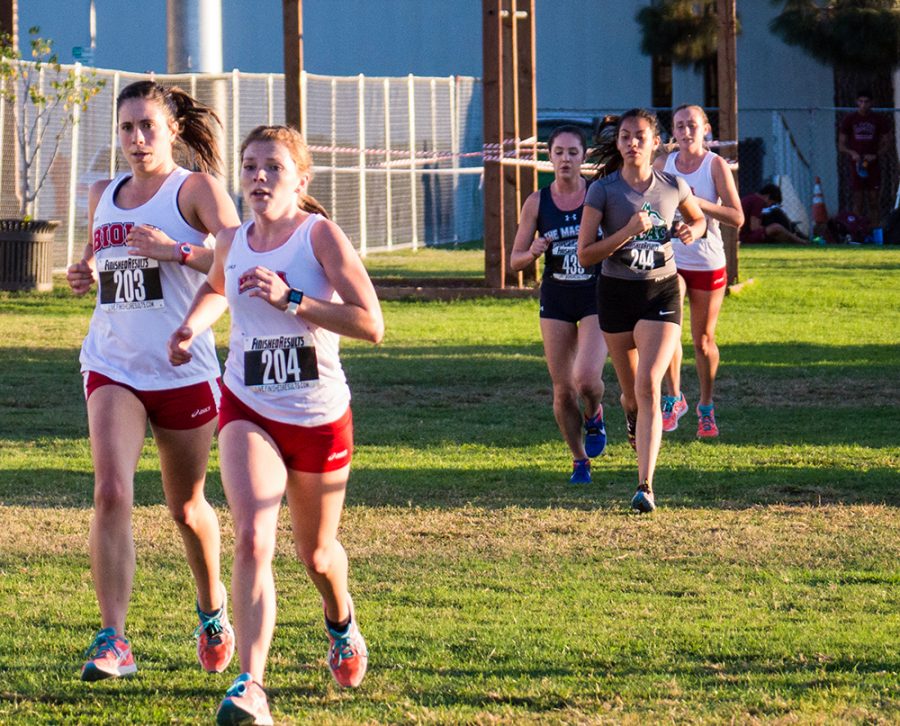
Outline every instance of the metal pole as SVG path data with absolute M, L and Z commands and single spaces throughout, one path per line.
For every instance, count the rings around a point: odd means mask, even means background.
M 209 73 L 222 73 L 222 21 L 221 0 L 167 0 L 167 72 L 172 73 L 196 72 Z
M 410 178 L 410 198 L 412 247 L 413 251 L 418 249 L 418 213 L 416 179 L 416 133 L 415 110 L 415 99 L 414 76 L 409 73 L 407 83 L 409 130 Z
M 66 256 L 66 267 L 74 262 L 74 245 L 76 214 L 76 205 L 74 201 L 77 185 L 78 154 L 80 134 L 80 116 L 81 108 L 79 104 L 74 104 L 72 111 L 71 146 L 68 198 L 70 202 L 68 206 Z M 76 95 L 80 92 L 82 65 L 76 62 L 74 71 L 75 75 L 75 90 Z
M 383 81 L 383 96 L 385 136 L 385 194 L 386 216 L 386 245 L 389 250 L 393 245 L 393 221 L 392 198 L 392 179 L 391 130 L 390 95 L 390 79 L 386 78 Z
M 366 146 L 365 119 L 365 76 L 359 73 L 357 81 L 358 127 L 358 145 L 359 185 L 358 200 L 360 229 L 359 234 L 359 253 L 363 258 L 367 252 L 367 219 L 366 196 L 366 156 L 365 152 Z

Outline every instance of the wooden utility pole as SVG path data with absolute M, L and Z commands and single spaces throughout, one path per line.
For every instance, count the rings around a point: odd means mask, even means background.
M 536 171 L 532 168 L 524 168 L 515 163 L 523 156 L 528 157 L 529 147 L 521 148 L 519 140 L 536 136 L 536 121 L 534 0 L 482 0 L 483 19 L 484 169 L 484 205 L 485 277 L 487 286 L 498 288 L 522 283 L 522 276 L 509 273 L 508 262 L 516 232 L 519 211 L 524 200 L 536 187 Z M 533 267 L 529 276 L 534 279 Z M 502 163 L 507 157 L 511 163 Z
M 736 30 L 736 0 L 717 0 L 717 15 L 719 24 L 717 50 L 717 68 L 719 107 L 719 138 L 723 141 L 733 141 L 734 145 L 726 148 L 726 157 L 733 162 L 738 162 L 738 123 Z M 739 271 L 738 260 L 739 247 L 738 230 L 722 224 L 721 228 L 726 256 L 726 272 L 729 286 L 737 283 Z
M 303 41 L 302 0 L 282 0 L 283 12 L 283 34 L 285 89 L 285 124 L 302 131 L 302 93 L 301 80 L 303 68 Z

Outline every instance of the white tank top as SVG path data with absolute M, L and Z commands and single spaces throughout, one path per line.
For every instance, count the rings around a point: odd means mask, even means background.
M 216 378 L 220 373 L 212 331 L 204 332 L 192 345 L 193 360 L 184 366 L 173 367 L 168 360 L 166 344 L 172 333 L 181 323 L 205 274 L 174 261 L 162 261 L 128 255 L 125 238 L 131 228 L 143 224 L 157 226 L 176 242 L 212 248 L 215 238 L 191 227 L 181 215 L 177 201 L 180 187 L 192 172 L 179 167 L 171 173 L 153 197 L 145 203 L 132 209 L 122 209 L 115 204 L 115 194 L 130 175 L 120 175 L 109 183 L 102 194 L 93 216 L 93 249 L 98 279 L 97 302 L 80 357 L 82 371 L 94 371 L 139 390 L 160 390 L 186 386 Z
M 339 335 L 274 307 L 262 299 L 239 293 L 239 277 L 254 266 L 261 266 L 276 272 L 291 286 L 314 298 L 336 302 L 340 299 L 314 254 L 310 237 L 313 228 L 323 217 L 313 214 L 303 221 L 284 244 L 270 251 L 256 252 L 248 244 L 247 233 L 254 222 L 246 222 L 237 230 L 225 263 L 225 291 L 231 314 L 230 346 L 222 381 L 241 401 L 264 417 L 291 425 L 316 426 L 333 422 L 343 415 L 350 403 L 350 393 L 339 357 Z
M 705 237 L 690 244 L 686 245 L 677 238 L 673 237 L 672 242 L 676 265 L 679 269 L 692 270 L 715 270 L 727 266 L 719 222 L 707 216 L 707 233 Z M 719 203 L 719 198 L 712 175 L 711 168 L 714 152 L 707 151 L 698 169 L 691 173 L 684 173 L 678 170 L 675 163 L 679 152 L 675 151 L 667 157 L 664 170 L 672 174 L 682 177 L 691 188 L 693 194 L 710 202 Z

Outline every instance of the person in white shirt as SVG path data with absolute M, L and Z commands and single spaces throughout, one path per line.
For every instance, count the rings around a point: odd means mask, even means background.
M 349 473 L 353 444 L 350 393 L 337 352 L 341 335 L 379 343 L 385 329 L 380 306 L 367 272 L 345 234 L 307 193 L 312 163 L 308 148 L 298 131 L 284 126 L 261 126 L 252 131 L 241 146 L 241 186 L 252 220 L 218 234 L 214 263 L 189 312 L 168 341 L 169 358 L 176 367 L 191 364 L 195 342 L 228 307 L 231 315 L 230 346 L 223 383 L 219 441 L 222 478 L 235 526 L 235 552 L 232 591 L 240 672 L 217 710 L 218 723 L 273 723 L 262 683 L 275 623 L 276 599 L 272 567 L 281 499 L 287 497 L 296 551 L 322 598 L 331 672 L 340 686 L 358 687 L 367 669 L 368 653 L 348 590 L 348 557 L 337 536 Z
M 159 453 L 162 484 L 168 508 L 180 532 L 197 589 L 198 659 L 207 672 L 220 672 L 228 666 L 234 650 L 234 636 L 225 611 L 225 590 L 220 577 L 220 539 L 217 515 L 204 496 L 207 463 L 218 410 L 220 370 L 211 334 L 198 343 L 194 364 L 176 371 L 168 364 L 164 346 L 173 325 L 182 319 L 213 260 L 213 235 L 239 221 L 236 209 L 222 184 L 210 172 L 220 168 L 215 113 L 179 89 L 141 80 L 124 88 L 117 98 L 118 141 L 130 172 L 92 185 L 89 194 L 91 237 L 82 259 L 68 268 L 67 279 L 74 294 L 84 295 L 97 280 L 97 303 L 80 353 L 95 474 L 93 519 L 90 534 L 91 569 L 102 622 L 82 670 L 82 680 L 91 681 L 132 674 L 137 668 L 124 630 L 136 565 L 131 523 L 135 473 L 149 422 Z M 181 168 L 173 158 L 173 148 L 180 143 L 191 149 L 201 172 Z

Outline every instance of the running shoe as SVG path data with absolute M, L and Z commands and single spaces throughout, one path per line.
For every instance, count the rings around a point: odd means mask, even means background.
M 662 428 L 664 432 L 670 432 L 675 431 L 678 427 L 678 422 L 688 409 L 688 405 L 682 392 L 679 397 L 667 396 L 663 396 L 662 405 Z
M 573 460 L 573 471 L 570 480 L 570 484 L 590 484 L 592 481 L 590 470 L 591 463 L 589 459 Z
M 217 612 L 210 614 L 203 612 L 197 603 L 197 612 L 199 619 L 199 624 L 193 633 L 197 641 L 197 653 L 199 662 L 207 673 L 219 673 L 224 671 L 230 663 L 234 653 L 235 645 L 234 631 L 227 617 L 227 596 L 221 608 Z
M 106 628 L 99 630 L 94 640 L 84 654 L 88 659 L 82 668 L 81 679 L 90 682 L 134 674 L 137 668 L 132 655 L 129 641 L 123 637 L 115 635 L 115 628 Z
M 646 482 L 638 487 L 631 501 L 631 507 L 641 513 L 650 513 L 656 509 L 653 492 L 649 485 Z
M 719 430 L 716 423 L 714 409 L 711 405 L 708 411 L 703 411 L 698 404 L 696 411 L 698 416 L 698 423 L 697 436 L 700 438 L 713 438 L 719 436 Z
M 325 627 L 330 643 L 328 658 L 329 666 L 333 676 L 338 684 L 343 687 L 358 687 L 366 674 L 367 667 L 368 653 L 365 641 L 358 627 L 352 599 L 348 595 L 350 614 L 350 623 L 346 631 L 342 633 L 331 629 L 326 622 Z
M 636 451 L 636 413 L 630 413 L 626 411 L 625 415 L 626 431 L 627 440 L 632 449 Z
M 605 448 L 607 439 L 603 417 L 602 404 L 594 417 L 590 417 L 585 416 L 584 425 L 585 434 L 584 439 L 585 452 L 589 458 L 594 458 L 600 456 L 603 452 Z
M 242 673 L 233 681 L 219 707 L 216 714 L 216 723 L 220 726 L 228 726 L 248 724 L 253 724 L 265 726 L 272 726 L 273 722 L 268 705 L 266 693 L 262 686 L 253 680 L 250 673 Z

